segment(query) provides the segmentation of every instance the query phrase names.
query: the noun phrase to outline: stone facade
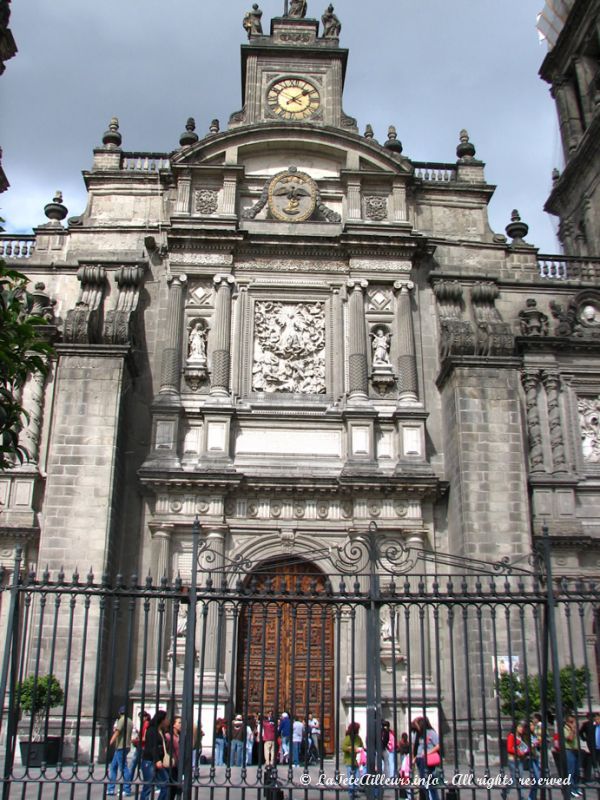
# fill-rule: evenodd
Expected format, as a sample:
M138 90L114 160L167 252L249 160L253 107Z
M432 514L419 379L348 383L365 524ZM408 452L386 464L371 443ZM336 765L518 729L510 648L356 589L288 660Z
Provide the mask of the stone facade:
M599 240L590 232L586 260L539 256L516 212L505 237L490 230L486 208L493 192L467 133L461 132L455 163L416 163L405 155L392 127L385 146L360 133L341 107L346 54L335 36L319 37L316 19L273 18L269 36L252 29L243 48L244 108L232 116L229 128L198 139L190 122L178 151L144 155L124 150L117 120L112 120L84 178L90 196L84 215L68 220L60 198L46 207L49 220L29 237L1 237L4 255L44 287L60 334L55 365L46 385L27 389L37 458L0 476L2 559L10 567L14 542L27 541L27 561L67 570L91 567L97 573L190 577L192 524L196 514L224 557L271 561L300 547L304 553L339 544L372 521L405 545L492 562L507 557L526 560L542 525L548 525L561 563L576 572L593 571L600 562L600 341ZM588 193L587 203L598 219L598 197Z

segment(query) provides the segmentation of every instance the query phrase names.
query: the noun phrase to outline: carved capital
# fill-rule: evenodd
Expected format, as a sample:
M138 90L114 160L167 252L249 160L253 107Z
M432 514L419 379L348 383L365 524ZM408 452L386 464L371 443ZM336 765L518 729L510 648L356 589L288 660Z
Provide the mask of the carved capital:
M393 283L393 288L401 294L404 293L409 293L413 291L415 286L414 282L408 279L398 280Z
M365 279L351 279L347 281L347 288L351 291L357 290L363 292L368 286L368 281Z
M225 288L233 289L235 285L235 279L232 275L224 273L219 273L214 276L213 281L216 289Z

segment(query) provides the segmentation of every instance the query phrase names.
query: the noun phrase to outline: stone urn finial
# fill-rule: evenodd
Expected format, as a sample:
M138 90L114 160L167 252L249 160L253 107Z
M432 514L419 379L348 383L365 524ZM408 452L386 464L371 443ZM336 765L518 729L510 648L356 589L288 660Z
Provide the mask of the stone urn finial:
M521 220L518 210L514 209L511 215L511 222L505 227L506 234L513 240L510 245L518 245L525 244L524 239L530 229L527 224Z
M119 131L119 122L117 117L113 117L110 121L109 125L102 138L103 144L108 148L119 148L122 142L122 137Z
M190 117L187 121L185 126L186 130L181 134L179 141L181 147L190 146L197 142L199 137L195 132L195 128L196 126L194 118Z
M212 135L219 133L220 129L220 124L218 119L213 119L209 127L209 133Z
M395 126L390 125L388 129L388 138L384 145L385 148L399 154L402 153L402 149L403 149L401 141L398 140L397 136L397 132Z
M68 209L63 204L63 197L61 191L56 191L52 201L44 206L44 212L47 218L50 220L49 224L60 225L60 222L68 215Z
M464 129L462 129L459 135L460 142L456 149L457 159L470 159L474 158L476 151L474 144L470 141L468 132Z
M365 139L373 139L374 137L374 132L371 124L367 124L363 135Z

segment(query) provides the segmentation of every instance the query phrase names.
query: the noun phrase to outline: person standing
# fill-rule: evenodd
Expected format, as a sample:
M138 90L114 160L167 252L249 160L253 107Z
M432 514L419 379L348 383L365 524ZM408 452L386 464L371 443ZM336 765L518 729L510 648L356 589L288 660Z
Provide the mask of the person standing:
M246 731L242 716L241 714L237 714L233 720L231 732L231 741L230 766L242 766L243 754L246 738Z
M156 800L167 800L169 774L165 766L167 754L166 742L164 736L168 727L167 712L159 709L153 717L147 730L145 743L142 755L142 772L144 783L141 795L141 800L149 800L152 794L154 786L158 786L160 790Z
M263 719L261 724L262 730L262 740L264 744L264 757L266 767L272 767L275 763L275 743L276 733L275 724L270 714L267 717Z
M572 715L567 715L563 731L565 745L565 749L567 773L567 777L570 778L571 794L572 797L581 797L582 793L579 790L579 757L577 737L576 718Z
M301 747L304 735L304 725L297 715L295 716L292 728L292 761L294 766L300 766L300 757Z
M350 798L354 798L358 790L357 784L359 776L358 773L359 767L357 758L359 751L364 750L364 744L359 734L360 726L359 722L351 722L347 728L345 737L342 744L343 757L343 761L346 768L348 787L348 791Z
M281 738L281 745L282 763L287 765L289 759L291 728L291 721L287 713L283 712L280 719L279 728L279 735Z
M310 718L309 724L311 744L311 748L316 757L317 762L320 758L320 742L321 732L319 720L316 716Z
M528 742L529 732L526 721L519 721L508 734L506 742L506 748L509 768L511 775L511 785L503 790L502 795L505 799L512 786L516 786L519 800L521 800L522 794L522 783L524 776L524 765L530 754L530 747Z
M181 717L177 716L173 720L170 733L165 733L165 740L167 744L167 751L171 757L171 765L169 770L170 780L169 800L174 800L182 793L182 789L179 783L180 776L179 771L180 753L179 748L182 723Z
M529 746L529 762L530 776L533 781L527 800L536 800L537 796L537 791L541 774L541 759L540 761L543 732L542 719L540 714L534 714L529 724L530 729Z
M436 767L440 765L441 761L440 752L440 747L438 735L431 725L427 717L421 717L413 722L415 733L413 764L415 764L419 773L420 779L425 780L432 776ZM437 800L439 798L434 779L427 791L428 800Z
M580 747L584 780L587 782L591 780L596 763L595 752L595 733L594 716L590 711L579 729Z
M226 726L226 721L222 718L217 718L215 725L215 738L214 736L215 751L214 762L215 766L224 766L225 762L224 758L227 739Z
M107 795L114 796L115 792L115 782L120 775L125 781L130 780L127 764L127 756L130 750L133 727L133 721L126 714L126 710L125 706L121 706L118 710L118 717L115 723L110 741L108 746L114 746L114 753L108 771L109 783L107 787ZM130 794L131 790L130 784L126 783L124 786L124 794Z

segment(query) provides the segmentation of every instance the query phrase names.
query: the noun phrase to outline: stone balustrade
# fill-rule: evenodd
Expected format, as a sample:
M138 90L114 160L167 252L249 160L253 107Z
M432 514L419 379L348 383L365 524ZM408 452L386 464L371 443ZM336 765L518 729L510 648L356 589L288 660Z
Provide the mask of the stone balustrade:
M413 162L415 177L427 182L445 183L446 182L456 181L457 177L457 170L454 164L431 162Z
M161 170L170 170L170 159L163 153L141 152L123 152L121 158L121 169L126 171L149 172L157 172Z
M0 234L0 257L7 259L26 259L32 256L35 245L35 235L32 234L19 236L10 234Z
M570 257L559 255L553 255L539 254L537 258L538 269L540 278L565 281L576 280L592 281L596 282L600 280L600 258L574 257Z

